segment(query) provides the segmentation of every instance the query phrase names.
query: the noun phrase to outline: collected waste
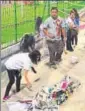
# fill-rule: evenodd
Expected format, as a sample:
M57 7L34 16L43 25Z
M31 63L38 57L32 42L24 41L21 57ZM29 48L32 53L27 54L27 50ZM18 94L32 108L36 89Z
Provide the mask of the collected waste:
M74 78L67 76L65 76L62 80L55 84L49 87L47 86L42 86L35 96L35 97L30 100L30 99L22 101L21 100L14 103L15 102L9 103L8 102L9 111L59 111L59 106L68 99L70 95L74 92L76 88L77 88L82 84L79 81L74 79Z

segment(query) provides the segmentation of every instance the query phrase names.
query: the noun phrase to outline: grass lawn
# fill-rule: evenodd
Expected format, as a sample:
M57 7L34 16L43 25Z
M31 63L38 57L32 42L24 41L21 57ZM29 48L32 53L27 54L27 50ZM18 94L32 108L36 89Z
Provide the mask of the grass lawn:
M36 10L34 5L24 5L23 8L23 12L21 12L21 6L20 4L16 4L16 11L17 17L15 20L15 5L8 5L2 6L2 13L0 14L2 14L1 18L2 16L2 44L5 44L10 45L11 42L15 42L20 39L23 35L25 33L34 33L35 31L35 19L38 15L39 16L43 17L43 22L48 16L49 9L48 5L48 1L45 1L47 2L37 4L36 6ZM66 11L64 12L69 13L69 11L73 8L77 8L78 10L84 7L85 6L85 2L84 1L76 2L77 1L73 2L75 1L71 2L67 2L59 1L61 2L56 3L58 2L50 2L50 7L55 6L57 6L59 10L59 16L64 17L65 17L66 14L60 11ZM16 22L14 21L17 21L17 29L16 31L15 24Z

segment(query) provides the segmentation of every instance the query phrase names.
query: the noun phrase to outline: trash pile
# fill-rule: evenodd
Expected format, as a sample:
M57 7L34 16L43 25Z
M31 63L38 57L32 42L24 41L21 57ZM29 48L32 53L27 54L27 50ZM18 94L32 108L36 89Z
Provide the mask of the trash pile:
M71 94L75 91L75 89L79 87L79 85L81 85L79 81L75 80L72 78L68 76L65 76L61 81L55 84L51 87L42 87L40 91L37 93L36 97L37 103L37 107L42 109L43 108L43 104L41 107L40 104L40 103L44 102L45 103L49 106L50 105L57 105L55 104L60 105L68 99Z
M17 101L22 104L27 104L27 105L24 111L59 111L59 106L69 98L69 97L75 90L77 88L81 85L79 81L72 78L68 76L65 76L62 80L55 84L50 87L44 86L43 85L41 89L40 89L32 100L22 101ZM16 108L16 111L23 111L21 110L17 110ZM10 110L8 111L12 111L14 110ZM13 107L12 109L14 109Z

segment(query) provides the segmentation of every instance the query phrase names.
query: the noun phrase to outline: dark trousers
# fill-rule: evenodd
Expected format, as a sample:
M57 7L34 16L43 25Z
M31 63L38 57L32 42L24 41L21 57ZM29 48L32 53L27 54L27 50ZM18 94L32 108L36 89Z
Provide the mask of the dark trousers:
M75 36L72 36L72 45L74 45L74 41L76 46L78 42L78 38L76 34Z
M49 51L50 59L50 63L54 63L54 62L59 60L60 58L61 60L61 56L63 52L64 45L62 40L57 41L57 40L53 41L47 41L47 43Z
M67 43L66 44L67 50L72 50L73 49L72 46L71 41L72 43L71 32L72 31L68 30L67 35Z
M20 71L16 70L9 70L7 69L9 80L9 82L6 88L5 95L6 96L8 96L12 86L14 84L15 80L16 77L16 92L19 92L20 90L20 84L21 78Z

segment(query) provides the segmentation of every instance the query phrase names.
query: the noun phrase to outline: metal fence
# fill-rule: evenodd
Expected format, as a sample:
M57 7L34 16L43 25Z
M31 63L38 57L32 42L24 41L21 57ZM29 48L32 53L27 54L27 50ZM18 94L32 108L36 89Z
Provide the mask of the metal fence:
M85 2L83 0L80 5L80 1L74 1L74 4L73 1L62 1L64 0L60 1L50 1L52 0L46 1L42 1L36 0L34 1L29 1L31 2L25 1L16 1L6 2L2 2L1 11L1 18L2 20L1 25L2 29L1 27L2 35L2 41L1 39L2 45L1 43L2 48L8 47L8 46L16 43L19 42L19 41L22 37L24 33L34 33L35 35L35 21L38 16L42 17L43 19L43 21L49 16L50 12L50 8L53 6L57 6L59 10L59 14L61 17L65 17L73 7L76 7L78 9L83 8L85 6ZM76 5L77 4L79 5Z

